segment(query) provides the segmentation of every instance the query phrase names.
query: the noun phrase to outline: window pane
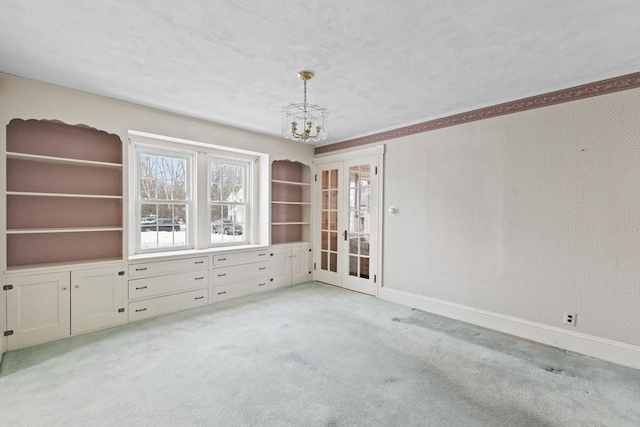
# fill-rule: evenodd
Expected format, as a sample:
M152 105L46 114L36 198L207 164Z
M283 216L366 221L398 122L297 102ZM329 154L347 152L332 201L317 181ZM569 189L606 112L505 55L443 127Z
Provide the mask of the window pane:
M156 199L156 181L153 179L141 179L140 186L140 199Z
M338 195L338 191L336 190L331 190L330 203L330 208L333 209L338 209L338 200L337 202Z
M337 272L337 253L330 253L329 271L333 272Z
M222 170L222 165L212 162L210 164L210 174L209 178L210 194L210 201L221 201Z
M153 249L167 247L178 247L187 245L187 204L143 204L141 207L141 219L140 230L141 234L140 245L140 249Z
M330 235L330 250L335 251L337 251L337 244L338 234L335 232L331 232Z
M149 179L156 180L156 168L157 156L146 154L141 153L139 159L140 157L139 172L139 177L142 179Z
M353 256L349 256L349 275L353 276L357 276L358 274L357 270L358 262L358 257Z
M211 203L211 245L218 245L248 242L247 231L247 226L251 223L248 217L249 208L248 201L249 188L247 186L247 175L249 167L249 162L240 164L235 161L219 158L211 158L209 164L209 195Z
M338 171L337 169L333 169L332 171L331 169L331 181L330 188L333 189L337 189L338 187Z
M369 279L369 258L360 257L360 273L359 278Z

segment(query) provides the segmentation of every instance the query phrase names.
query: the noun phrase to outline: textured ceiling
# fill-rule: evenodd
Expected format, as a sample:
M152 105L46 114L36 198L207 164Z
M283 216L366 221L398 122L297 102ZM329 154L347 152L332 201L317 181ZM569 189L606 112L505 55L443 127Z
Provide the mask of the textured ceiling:
M317 74L308 84L309 101L329 108L329 143L343 140L451 114L640 70L640 1L480 1L139 1L23 1L0 0L0 72L15 75L272 135L280 135L280 110L285 104L302 101L302 82L296 77L298 70L309 69Z

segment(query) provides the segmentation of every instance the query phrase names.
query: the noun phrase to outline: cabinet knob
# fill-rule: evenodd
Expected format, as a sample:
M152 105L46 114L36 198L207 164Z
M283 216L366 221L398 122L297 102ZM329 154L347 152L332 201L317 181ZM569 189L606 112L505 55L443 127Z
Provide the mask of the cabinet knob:
M62 290L65 291L68 289L66 287L62 287Z
M75 285L75 287L77 290L80 286L79 285Z

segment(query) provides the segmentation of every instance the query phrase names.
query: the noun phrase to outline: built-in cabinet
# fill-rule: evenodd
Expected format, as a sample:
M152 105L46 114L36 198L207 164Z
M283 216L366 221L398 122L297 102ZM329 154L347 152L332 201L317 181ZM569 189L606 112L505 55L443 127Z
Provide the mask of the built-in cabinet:
M54 121L12 119L6 127L6 230L7 268L26 266L41 266L54 263L70 263L82 261L122 260L123 230L122 142L118 136L84 126L74 126Z
M271 197L271 243L275 245L286 243L310 242L310 235L311 213L310 209L311 201L311 177L310 168L302 163L287 161L274 161L272 164Z
M123 226L124 200L122 142L118 136L82 125L74 126L55 121L13 119L6 124L6 141L3 160L6 167L6 186L4 192L6 227L1 227L7 257L1 261L4 270L2 304L8 311L0 323L3 328L5 349L12 350L96 330L309 281L312 277L311 232L311 175L309 166L293 161L273 161L271 179L271 247L259 249L231 248L227 251L188 256L147 255L124 262Z
M128 321L136 321L169 313L204 305L209 303L209 256L197 257L129 264L128 297Z
M311 174L310 167L302 163L285 160L279 160L272 163L271 241L272 245L269 255L269 269L270 273L269 282L272 289L310 281L312 277L311 234Z
M75 106L78 94L58 96L47 87L39 97L20 99L19 106L1 108L0 162L0 313L1 351L11 350L211 303L223 301L311 279L311 263L305 259L310 248L312 191L310 166L293 161L274 161L269 174L260 166L258 187L267 193L271 188L270 215L264 215L265 202L259 205L260 227L252 233L273 247L213 249L129 256L127 249L136 232L123 224L130 209L125 179L132 170L134 161L123 146L127 129L135 128L138 120L124 119L112 103L90 100L91 109ZM284 280L272 285L272 249L286 253ZM291 155L311 163L311 150L294 150ZM106 131L90 127L91 123L99 123ZM157 115L151 122L165 120L165 115ZM271 154L265 153L259 157L267 161ZM264 201L263 193L257 199Z
M302 243L304 244L282 245L273 246L270 251L269 263L270 281L270 288L273 289L303 283L312 280L312 251L310 243Z
M223 253L217 254L213 256L213 302L218 302L240 297L269 290L269 266L268 257L269 253L267 249L258 251Z
M123 296L124 274L122 265L115 266L63 271L35 274L11 274L6 277L6 283L3 287L6 293L7 307L7 325L4 334L7 338L8 349L12 350L77 334L122 324L126 321Z

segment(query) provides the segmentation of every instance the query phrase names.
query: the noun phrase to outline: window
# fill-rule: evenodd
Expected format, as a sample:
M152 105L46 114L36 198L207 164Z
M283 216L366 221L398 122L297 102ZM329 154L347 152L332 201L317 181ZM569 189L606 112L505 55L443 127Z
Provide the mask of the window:
M209 181L208 186L209 210L211 229L211 235L210 246L248 243L248 237L250 233L250 206L251 192L249 182L250 162L227 159L222 157L213 156L209 158Z
M196 142L130 131L132 139L130 158L135 159L135 171L130 175L129 192L131 198L129 216L130 231L129 254L135 254L192 249L200 250L230 246L268 243L269 217L258 213L268 211L268 197L260 198L257 191L268 191L268 169L260 166L269 161L266 154Z
M193 211L193 204L191 186L193 153L182 153L139 145L137 150L137 222L138 250L141 252L192 247L188 230L191 221L190 216Z

